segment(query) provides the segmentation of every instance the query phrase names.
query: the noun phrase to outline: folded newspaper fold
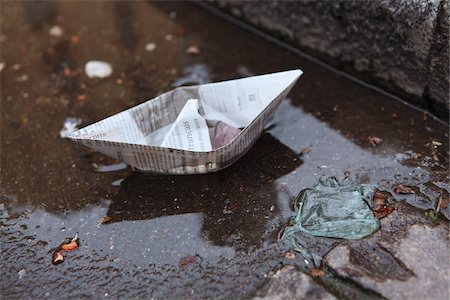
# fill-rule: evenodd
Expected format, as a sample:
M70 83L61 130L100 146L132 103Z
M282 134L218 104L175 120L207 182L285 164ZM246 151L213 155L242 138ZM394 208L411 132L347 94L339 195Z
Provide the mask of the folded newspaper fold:
M227 167L243 156L261 134L279 104L302 74L301 69L195 86L181 87L174 89L146 102L76 131L69 135L70 139L124 162L137 170L168 174L195 174L213 172Z

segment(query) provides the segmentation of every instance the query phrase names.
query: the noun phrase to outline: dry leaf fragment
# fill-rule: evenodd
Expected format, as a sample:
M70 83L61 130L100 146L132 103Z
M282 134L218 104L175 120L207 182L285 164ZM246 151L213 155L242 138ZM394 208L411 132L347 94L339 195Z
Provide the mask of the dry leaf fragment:
M314 268L310 270L312 276L315 277L320 277L325 275L325 272L323 270L315 268Z
M182 268L196 261L196 256L194 255L195 256L190 256L182 258L180 260L179 264L180 268Z
M57 265L63 262L64 261L64 257L63 256L59 251L55 251L52 256L52 264Z
M310 152L311 152L312 148L312 146L308 146L308 147L303 148L300 153L302 155L304 155Z
M394 211L395 209L394 207L390 207L384 206L378 209L373 211L374 217L378 219L384 218L385 217Z
M100 223L104 224L108 223L112 221L112 217L108 216L104 216L106 217L101 218Z
M375 207L381 205L383 205L385 201L388 197L389 196L379 191L378 191L374 193L373 199L374 205Z
M296 254L294 252L290 251L289 251L285 253L285 258L290 259L294 259L296 258Z
M60 247L61 250L67 251L71 251L77 249L79 246L79 241L78 234L76 234L75 237L70 240L70 242L61 244Z
M394 189L395 193L402 194L415 194L415 191L411 188L407 186L405 186L401 184L400 184Z

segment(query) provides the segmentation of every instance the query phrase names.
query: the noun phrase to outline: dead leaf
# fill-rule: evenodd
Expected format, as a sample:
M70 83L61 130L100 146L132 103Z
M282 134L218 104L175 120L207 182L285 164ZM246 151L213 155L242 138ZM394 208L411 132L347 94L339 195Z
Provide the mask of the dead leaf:
M374 193L373 199L374 207L378 207L384 204L386 199L388 198L388 195L379 191L378 191Z
M385 217L394 211L395 209L394 207L390 207L384 206L378 209L373 211L373 214L375 218L380 219Z
M296 254L294 252L290 251L289 251L285 253L285 258L288 259L294 259L296 258Z
M190 256L186 257L180 259L179 266L181 268L185 267L186 266L195 262L197 258L195 255L194 256Z
M383 142L382 138L375 136L369 136L368 139L369 144L373 146L376 146Z
M63 256L59 251L55 251L52 256L52 264L57 265L63 262L64 261L64 257Z
M300 151L301 156L302 155L304 155L310 152L311 152L312 148L312 146L309 146L304 148Z
M72 251L78 248L80 244L79 245L79 241L78 234L76 234L74 238L72 238L69 242L63 243L60 245L60 249L66 251Z
M401 184L400 184L394 189L395 193L402 194L415 194L415 191L411 188L407 186L405 186Z
M312 276L315 277L320 277L325 275L325 272L323 270L315 268L314 268L310 270Z
M100 219L100 223L105 224L111 222L113 218L109 216L106 216Z
M448 207L449 203L450 198L449 200L449 198L442 198L440 207L444 209Z

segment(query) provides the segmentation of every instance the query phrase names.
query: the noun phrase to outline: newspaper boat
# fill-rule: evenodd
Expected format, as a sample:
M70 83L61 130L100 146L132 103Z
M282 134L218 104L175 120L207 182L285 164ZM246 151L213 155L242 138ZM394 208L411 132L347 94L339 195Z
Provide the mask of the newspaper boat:
M278 106L292 88L302 73L300 69L194 86L178 87L143 103L78 130L69 135L70 139L126 163L135 170L166 174L199 174L217 171L234 163L247 152L261 134Z

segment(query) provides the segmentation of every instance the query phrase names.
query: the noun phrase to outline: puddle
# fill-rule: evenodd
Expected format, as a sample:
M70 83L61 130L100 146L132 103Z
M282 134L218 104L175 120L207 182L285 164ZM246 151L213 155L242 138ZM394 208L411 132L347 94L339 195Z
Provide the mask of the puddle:
M117 171L124 170L128 167L127 166L125 163L116 163L118 164L106 165L100 165L96 168L96 172L101 173L109 172L113 172Z
M6 66L0 74L3 85L1 107L2 188L0 206L2 255L5 266L0 272L8 297L48 297L201 298L241 298L251 296L275 267L288 263L305 267L306 263L300 256L287 262L276 240L277 234L293 214L291 200L301 190L312 185L321 175L341 177L350 174L364 183L376 184L394 196L422 209L431 209L436 203L440 188L448 191L448 127L435 119L354 82L213 16L190 3L135 2L125 6L119 2L84 3L80 2L10 2L2 6L2 63ZM58 137L66 116L76 116L89 124L133 106L175 86L216 81L301 67L305 74L277 111L269 128L245 156L229 168L213 174L193 176L169 176L135 173L107 157ZM48 251L78 231L82 246L60 265L53 266ZM114 72L107 78L91 79L84 73L84 65L93 58L106 60L114 66ZM305 238L305 244L319 255L326 253L336 240ZM393 191L399 183L417 188L415 195L395 195ZM64 30L57 39L47 32L58 23ZM382 137L382 144L373 146L367 141L370 136ZM200 53L193 55L185 52L190 45L199 45ZM28 80L16 85L15 77L28 74ZM145 50L149 40L158 46L152 51ZM99 224L105 215L112 218L108 224ZM444 144L434 148L433 140ZM27 40L25 44L17 45L17 40Z
M185 85L196 85L203 84L211 82L209 68L203 63L194 63L196 64L189 65L183 68L182 76L178 78L172 83L172 87L177 87Z

